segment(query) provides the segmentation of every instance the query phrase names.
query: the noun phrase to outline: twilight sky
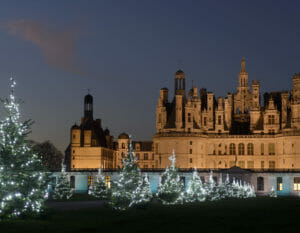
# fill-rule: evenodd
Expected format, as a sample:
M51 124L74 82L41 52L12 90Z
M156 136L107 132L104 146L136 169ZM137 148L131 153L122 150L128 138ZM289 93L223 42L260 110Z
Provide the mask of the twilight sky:
M94 98L94 117L102 119L103 127L107 126L115 137L124 131L133 135L134 140L150 140L155 131L155 110L160 88L165 86L169 88L173 97L173 75L179 67L186 73L188 90L194 84L214 92L216 96L225 96L227 92L236 92L241 57L246 56L246 67L249 74L249 81L256 79L261 81L262 92L292 89L292 74L300 71L300 38L299 1L174 1L137 0L133 1L99 1L85 0L14 1L1 1L0 16L0 98L8 97L8 79L12 73L17 82L16 96L24 101L22 112L24 119L32 118L35 122L30 138L40 142L48 139L54 143L60 150L64 150L69 142L69 129L76 121L78 124L83 114L83 99L89 88Z

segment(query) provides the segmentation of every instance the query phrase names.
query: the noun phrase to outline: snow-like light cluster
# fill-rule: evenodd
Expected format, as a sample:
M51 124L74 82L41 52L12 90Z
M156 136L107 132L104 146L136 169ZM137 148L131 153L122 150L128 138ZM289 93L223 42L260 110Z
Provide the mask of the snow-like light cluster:
M145 203L151 200L152 194L150 190L149 182L147 176L144 179L142 176L139 168L136 163L138 158L135 155L132 144L131 139L130 140L126 157L122 161L123 166L120 172L117 180L113 182L112 186L112 190L110 202L114 209L124 210L131 206Z
M46 174L43 170L41 161L37 154L33 153L26 140L26 136L30 133L30 128L32 121L28 120L24 122L20 122L20 116L19 107L20 101L15 101L14 90L16 83L11 77L11 80L10 88L11 90L9 98L2 101L7 116L4 120L0 121L0 219L13 217L28 213L37 213L41 211L44 203L44 198L47 194Z
M100 199L104 199L104 200L108 198L109 196L109 191L107 187L105 182L105 178L102 173L101 168L98 169L98 173L96 179L96 180L90 188L88 192L88 193L96 198Z
M61 167L61 172L59 176L57 177L57 181L54 187L53 196L52 196L54 200L64 200L69 199L73 196L74 192L74 189L72 189L68 178L68 174L67 174L65 165L62 163Z
M212 172L210 172L209 179L207 183L202 183L201 179L196 169L194 171L191 179L188 185L187 191L185 191L183 183L180 179L179 173L175 166L176 158L175 154L173 149L172 157L171 155L169 158L171 162L171 166L166 168L165 172L162 174L158 190L157 197L161 200L163 204L175 204L195 202L210 201L214 201L223 199L228 198L244 198L255 197L254 187L249 184L236 181L234 178L232 183L229 180L229 175L226 176L225 182L223 182L221 174L219 178L218 184L214 181Z

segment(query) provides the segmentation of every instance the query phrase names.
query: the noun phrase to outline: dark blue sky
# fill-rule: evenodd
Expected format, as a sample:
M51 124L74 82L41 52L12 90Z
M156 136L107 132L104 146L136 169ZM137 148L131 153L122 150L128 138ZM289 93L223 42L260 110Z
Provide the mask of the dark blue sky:
M155 131L155 110L160 88L166 86L173 92L173 75L178 68L182 68L187 75L187 88L191 87L193 81L199 88L204 87L221 97L236 90L241 57L246 56L246 66L249 73L249 81L256 79L261 81L262 91L291 89L293 73L300 71L300 38L299 1L140 1L52 1L10 1L1 1L0 17L0 98L8 96L8 81L12 72L17 81L16 95L24 100L22 111L24 118L32 118L35 122L31 138L38 141L49 139L61 150L65 149L69 141L69 128L76 120L78 124L83 113L83 98L89 87L94 98L94 117L102 119L103 127L108 126L114 136L124 131L132 134L134 139L150 139Z

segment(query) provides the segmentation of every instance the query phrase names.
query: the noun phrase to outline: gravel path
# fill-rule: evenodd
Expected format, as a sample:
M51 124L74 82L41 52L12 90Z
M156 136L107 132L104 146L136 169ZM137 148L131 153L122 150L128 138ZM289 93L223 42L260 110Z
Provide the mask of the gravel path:
M87 208L97 208L103 206L104 202L105 201L98 200L100 201L75 201L61 202L57 202L51 201L46 203L46 206L57 210L75 210Z

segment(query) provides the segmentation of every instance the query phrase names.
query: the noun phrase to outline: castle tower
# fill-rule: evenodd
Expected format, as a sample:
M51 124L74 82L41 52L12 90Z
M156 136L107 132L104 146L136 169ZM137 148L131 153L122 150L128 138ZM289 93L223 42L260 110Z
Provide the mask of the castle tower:
M257 123L260 118L260 84L258 81L254 80L252 83L252 103L250 109L250 130L253 131Z
M300 127L300 73L296 74L294 74L293 79L292 99L291 108L292 118L291 123L292 121L292 127L297 128L299 129Z
M87 94L84 99L84 117L89 119L93 119L93 97L89 94Z
M246 70L245 63L245 59L246 58L242 57L241 64L241 69L239 73L239 87L242 91L243 88L247 88L248 86L248 72Z
M181 130L183 127L183 119L185 99L186 94L185 93L185 75L183 71L182 70L178 70L175 74L175 95L176 113L176 118L175 125L177 130Z
M175 95L180 95L185 96L185 75L183 71L182 70L178 70L175 74Z
M167 88L164 88L160 89L160 94L156 110L156 130L157 132L161 132L164 128L166 125L167 120L167 116L166 107L165 107L168 102L168 90Z

